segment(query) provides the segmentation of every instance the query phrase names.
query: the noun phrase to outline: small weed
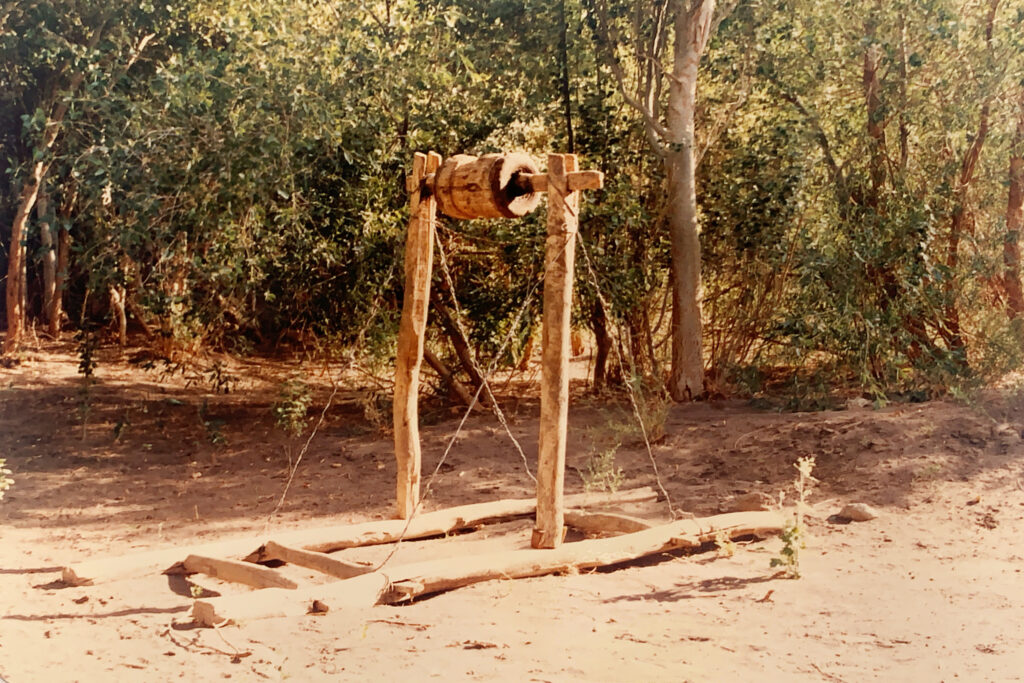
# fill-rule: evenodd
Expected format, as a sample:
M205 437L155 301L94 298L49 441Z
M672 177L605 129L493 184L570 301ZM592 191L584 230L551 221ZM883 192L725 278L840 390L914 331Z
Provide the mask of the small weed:
M121 439L131 426L129 411L125 410L120 419L115 424L113 428L114 443L120 442Z
M275 419L275 425L291 437L297 437L301 435L308 425L307 411L312 401L311 389L303 382L297 379L292 379L285 382L279 387L278 398L270 409Z
M97 364L95 357L99 344L98 337L91 329L83 328L76 335L79 359L78 373L84 377L79 389L78 411L82 429L81 437L84 442L87 432L88 419L92 411L92 388L95 382L93 377Z
M388 429L392 412L392 407L389 398L381 392L377 391L370 391L365 396L361 397L359 401L363 411L364 420L382 433Z
M288 471L292 472L293 462L293 441L299 437L307 428L309 421L307 414L312 398L309 386L300 380L292 379L285 382L279 387L278 398L270 410L275 418L275 424L290 438L285 446L285 452L288 462Z
M586 491L608 491L613 493L617 491L624 480L624 476L622 468L616 466L615 455L621 443L616 442L591 456L587 461L586 470L581 473Z
M721 530L716 533L714 541L720 552L725 557L732 557L735 553L737 547L734 541L729 536L725 530Z
M14 473L6 467L6 461L4 458L0 458L0 500L4 499L4 494L13 486L14 482L13 478L10 476Z
M778 557L771 558L770 567L783 567L788 577L796 579L800 577L800 550L806 547L805 542L806 529L804 522L804 514L809 509L806 500L815 480L812 474L816 459L812 456L799 458L795 466L799 472L794 484L797 495L796 509L793 517L786 525L781 535L783 544Z
M200 421L206 431L207 439L212 445L219 446L223 446L227 445L227 440L222 431L225 424L224 420L210 417L208 402L205 397L197 410Z

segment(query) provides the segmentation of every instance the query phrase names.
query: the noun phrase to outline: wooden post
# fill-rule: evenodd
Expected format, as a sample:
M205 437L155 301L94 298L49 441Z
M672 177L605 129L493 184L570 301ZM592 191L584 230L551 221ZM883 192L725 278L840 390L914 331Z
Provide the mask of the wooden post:
M422 196L425 177L439 169L441 158L437 153L432 152L427 155L417 153L414 158L412 175L408 179L407 188L410 193L410 216L405 253L405 287L402 314L397 345L393 414L395 453L397 465L397 510L399 518L408 519L413 515L419 500L421 453L418 425L418 398L419 374L423 356L428 310L436 211L436 202L433 196Z
M563 496L569 388L570 331L576 236L578 225L579 192L569 190L568 175L576 171L577 159L575 155L549 154L547 178L548 208L544 292L543 300L541 402L537 488L537 518L531 541L534 548L557 548L564 538Z

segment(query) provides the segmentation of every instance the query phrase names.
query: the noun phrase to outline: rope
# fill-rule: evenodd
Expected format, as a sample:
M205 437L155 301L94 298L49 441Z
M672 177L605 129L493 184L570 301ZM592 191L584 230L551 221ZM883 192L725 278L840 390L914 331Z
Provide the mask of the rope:
M422 494L389 553L372 571L380 571L394 557L405 538L412 521L419 513L432 488L434 482L471 413L475 407L486 383L486 379L492 374L498 362L510 345L521 320L527 309L537 289L543 282L543 277L539 277L528 292L498 352L494 357L485 374L480 374L484 380L478 387L461 419L456 431L450 437L442 455L426 483Z
M627 394L630 402L633 414L639 426L658 489L665 498L670 514L674 519L680 517L681 513L675 508L667 491L662 482L656 459L649 438L647 429L642 416L633 386L631 381L626 381ZM612 310L600 286L598 279L581 234L577 232L577 238L592 285L605 311L610 315ZM619 320L615 318L615 326L618 332L620 347L628 349L628 339L625 347L622 343L623 331ZM625 380L626 375L622 360L622 353L616 353L616 357L620 372ZM635 365L633 371L630 376L635 375Z
M479 397L481 387L485 391L488 400L496 417L519 454L525 471L531 480L536 483L536 478L530 470L528 459L520 443L512 433L505 416L489 385L488 377L481 370L475 358L471 355L469 359L472 369L481 379L481 384L477 391ZM461 308L455 293L455 286L447 262L445 250L439 239L437 243L443 273L453 306L455 315L455 323L459 332L464 339L469 339L461 319ZM517 328L519 322L518 317L511 329ZM500 357L504 352L503 350L496 358ZM527 299L528 302L532 297L532 293Z
M268 534L270 524L273 518L280 510L284 503L300 464L314 438L326 419L326 415L339 391L341 385L327 372L332 385L332 391L320 414L318 421L308 436L294 462L290 464L290 472L284 488L280 497L273 510L267 516L264 526L264 535ZM358 332L354 345L357 349L361 344L370 325L379 312L383 291L390 281L394 273L394 263L388 272L371 304L370 310ZM338 375L339 381L343 372L356 364L355 354L350 354L344 367L339 370Z

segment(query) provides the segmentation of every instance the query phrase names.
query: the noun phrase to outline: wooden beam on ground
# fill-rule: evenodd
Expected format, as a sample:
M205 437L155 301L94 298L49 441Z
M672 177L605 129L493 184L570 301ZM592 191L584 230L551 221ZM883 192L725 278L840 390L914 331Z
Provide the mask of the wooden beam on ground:
M684 548L694 548L725 535L731 538L781 532L785 524L785 517L775 510L743 513L730 513L702 519L684 520L610 538L588 540L565 544L555 549L517 550L416 563L382 570L389 578L393 587L382 600L391 604L407 601L419 596L436 593L487 580L522 578L617 564L656 554Z
M600 512L589 512L578 510L566 510L564 514L565 523L569 526L584 532L594 534L616 534L631 533L652 528L654 524L646 520L626 515Z
M293 590L271 588L240 595L235 595L196 600L193 604L192 617L199 625L212 627L264 618L302 616L309 613L350 608L367 608L379 603L388 586L387 576L375 573L339 581Z
M294 589L298 587L296 583L272 569L248 562L190 554L182 561L165 570L164 574L192 574L199 573L226 581L248 585L257 588L275 588Z
M372 565L349 562L332 557L328 554L281 545L273 541L269 541L259 549L259 557L254 561L263 562L277 560L311 569L339 579L346 579L365 574L372 570Z
M183 547L166 548L69 564L62 568L62 581L71 586L93 585L116 579L143 575L149 572L159 573L189 554L257 560L262 539L248 536ZM507 499L444 509L418 515L411 523L404 537L408 540L442 535L496 521L532 515L536 508L536 499ZM336 525L274 533L274 539L281 544L315 551L328 552L353 547L394 542L401 536L406 523L401 520L383 520L356 524ZM623 505L657 500L657 494L650 486L613 493L587 493L566 496L566 505L575 508Z
M183 556L191 554L208 556L243 557L259 545L259 541L251 537L230 539L190 546L158 549L113 557L106 557L62 566L62 581L69 586L87 586L123 578L135 577L151 572L158 573L181 560Z
M436 201L432 195L424 195L422 181L426 175L437 171L441 161L440 155L432 152L427 155L417 153L414 158L413 173L407 184L410 189L410 215L405 250L405 290L397 345L393 413L395 453L398 474L396 486L397 514L400 519L408 519L413 515L419 500L421 453L418 423L418 387L426 333L436 214Z
M409 523L403 520L386 520L296 531L274 535L278 542L308 550L329 553L348 548L390 543L402 538L409 540L439 536L493 522L532 515L536 509L536 501L532 499L509 499L455 507L418 515ZM611 494L605 493L586 493L567 496L565 501L573 507L602 506L656 500L657 494L650 486ZM258 561L259 555L255 553L245 559Z
M618 564L647 556L684 548L693 548L725 536L732 538L781 532L787 518L779 511L758 511L724 514L702 519L683 520L611 538L587 540L567 544L555 549L526 549L476 555L468 555L394 566L353 578L295 591L266 589L239 596L228 596L195 601L192 614L198 623L209 626L252 619L301 615L310 612L314 601L328 608L365 606L406 602L420 596L441 592L487 580L524 578Z

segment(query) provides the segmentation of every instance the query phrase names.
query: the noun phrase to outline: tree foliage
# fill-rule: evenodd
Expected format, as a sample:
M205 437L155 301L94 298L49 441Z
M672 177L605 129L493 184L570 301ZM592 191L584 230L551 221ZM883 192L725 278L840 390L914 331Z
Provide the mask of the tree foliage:
M0 8L0 245L14 257L11 227L23 214L27 280L20 296L30 318L44 316L43 271L46 253L59 248L45 226L65 231L72 244L63 299L67 328L112 321L124 310L133 331L170 350L217 346L238 351L324 339L387 355L398 315L407 199L402 180L413 151L432 149L447 154L523 149L537 156L570 146L606 175L606 187L583 205L576 321L594 332L600 382L618 373L618 356L631 371L664 380L669 364L671 256L667 166L650 143L650 127L609 58L609 26L651 37L658 17L688 3L572 0L375 0L361 3L249 0L177 0L136 4L94 0L29 0ZM700 64L693 143L702 255L704 357L709 391L757 391L775 367L792 377L824 372L832 383L850 382L877 394L936 392L1003 372L1019 362L1020 320L1006 300L1019 273L1019 229L1008 229L1012 159L1019 159L1020 92L1024 92L1023 6L1016 0L843 3L767 0L741 3L720 21ZM485 355L495 353L543 266L543 227L537 215L518 221L440 222L439 237L472 343ZM621 62L636 79L671 73L672 42ZM40 212L24 211L26 190L45 184L50 200ZM539 303L533 302L518 335L511 362L528 342ZM668 107L668 88L652 89L647 102L656 112ZM447 349L440 327L431 343Z

